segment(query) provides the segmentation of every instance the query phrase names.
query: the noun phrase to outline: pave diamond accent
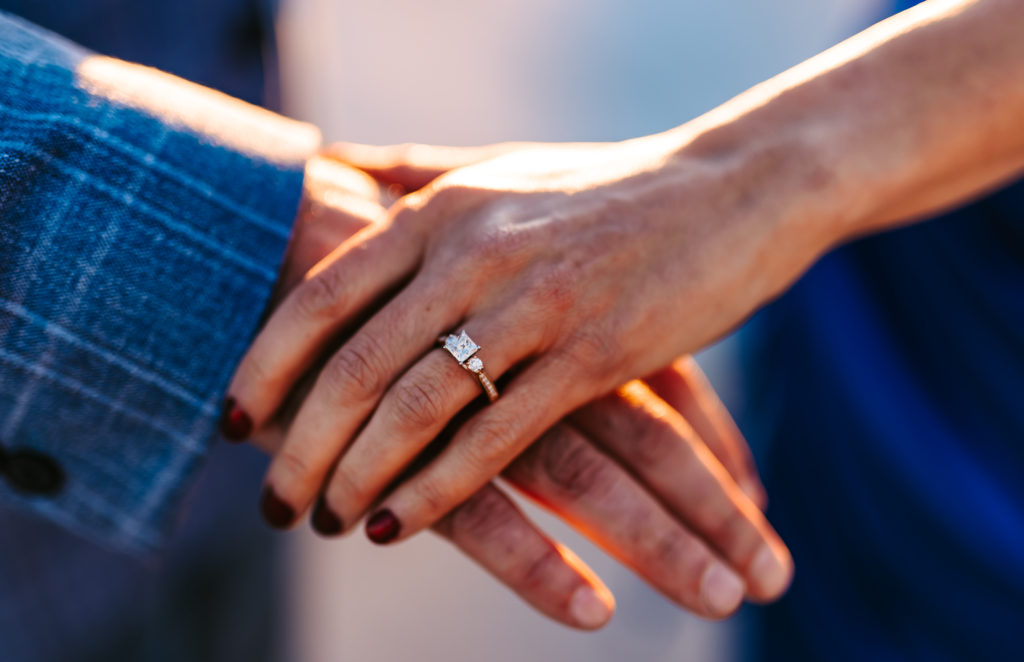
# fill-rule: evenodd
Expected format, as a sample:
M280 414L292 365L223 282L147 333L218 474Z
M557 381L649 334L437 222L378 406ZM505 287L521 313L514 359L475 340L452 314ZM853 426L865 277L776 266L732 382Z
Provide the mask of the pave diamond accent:
M449 335L446 339L444 345L446 350L461 364L471 357L480 350L480 346L476 345L470 338L464 329L459 336Z
M482 360L476 357L472 357L465 365L471 372L477 373L483 370L483 364Z

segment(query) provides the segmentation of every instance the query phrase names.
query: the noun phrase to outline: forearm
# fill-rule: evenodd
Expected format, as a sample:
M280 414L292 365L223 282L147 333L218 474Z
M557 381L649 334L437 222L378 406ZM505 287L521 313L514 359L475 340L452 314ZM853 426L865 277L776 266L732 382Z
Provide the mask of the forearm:
M814 240L807 249L818 252L858 234L920 219L1004 183L1024 168L1024 4L1016 0L932 0L877 25L830 50L758 86L704 116L666 135L680 143L679 152L685 158L730 157L754 173L753 192L776 200L787 209L763 217L780 224L779 239L793 240L797 232Z

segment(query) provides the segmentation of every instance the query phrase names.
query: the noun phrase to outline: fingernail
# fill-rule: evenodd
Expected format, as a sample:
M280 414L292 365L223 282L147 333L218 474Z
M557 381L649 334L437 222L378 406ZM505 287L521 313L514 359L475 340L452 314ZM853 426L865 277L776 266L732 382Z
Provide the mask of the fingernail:
M341 519L332 511L323 498L318 501L313 513L312 520L313 528L319 533L325 536L335 536L340 534L344 528Z
M790 580L790 573L788 569L788 563L784 563L769 545L764 545L754 558L749 568L751 579L756 582L760 589L759 594L769 599L777 597L786 589Z
M285 529L292 525L295 518L295 513L293 509L279 498L271 487L265 487L261 502L261 512L266 522L272 527L278 529Z
M367 535L372 542L379 544L384 544L390 542L398 536L401 526L400 522L394 514L387 508L376 513L367 521L366 528Z
M724 616L733 612L741 603L744 593L744 584L740 577L721 563L713 562L705 572L702 581L702 597L709 614L713 616Z
M224 439L234 443L242 442L250 436L253 426L251 418L237 404L234 398L228 397L224 402L222 415L220 421L220 431Z
M591 586L580 586L570 598L569 607L570 614L579 626L588 629L596 629L604 625L610 618L612 613L609 606Z

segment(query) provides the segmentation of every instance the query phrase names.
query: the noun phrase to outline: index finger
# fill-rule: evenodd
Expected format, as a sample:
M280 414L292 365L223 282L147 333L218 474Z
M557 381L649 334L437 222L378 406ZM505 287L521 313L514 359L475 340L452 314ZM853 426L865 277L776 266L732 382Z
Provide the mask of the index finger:
M345 242L309 272L305 280L291 291L270 317L244 356L232 380L222 422L222 433L230 440L241 440L260 428L270 420L299 379L313 364L335 335L369 306L411 273L417 267L421 245L413 232L393 232L393 225L369 226Z
M496 485L488 484L434 525L434 530L455 544L459 549L542 613L566 625L587 630L600 628L611 618L615 603L611 593L595 574L570 550L547 536L531 522L513 502Z

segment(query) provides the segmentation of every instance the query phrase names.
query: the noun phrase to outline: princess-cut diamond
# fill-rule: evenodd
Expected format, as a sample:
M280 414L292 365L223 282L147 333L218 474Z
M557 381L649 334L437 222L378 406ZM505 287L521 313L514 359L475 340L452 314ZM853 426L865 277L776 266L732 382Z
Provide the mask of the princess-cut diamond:
M481 348L470 339L467 333L463 330L458 337L453 334L448 336L445 341L445 347L454 358L461 364L471 357Z

